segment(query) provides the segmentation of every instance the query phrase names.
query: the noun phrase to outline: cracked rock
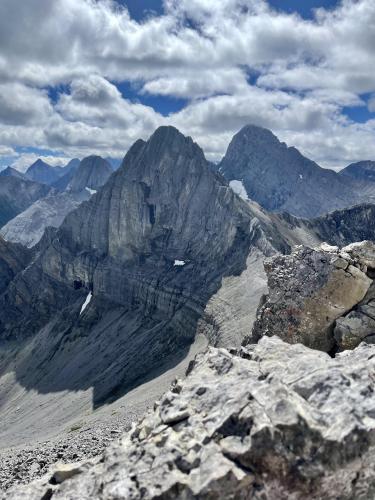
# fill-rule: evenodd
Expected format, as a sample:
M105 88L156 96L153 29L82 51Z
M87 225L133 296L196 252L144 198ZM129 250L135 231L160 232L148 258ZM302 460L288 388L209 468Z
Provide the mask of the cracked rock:
M179 386L177 394L173 388L161 399L160 404L116 444L111 445L101 458L85 465L80 474L56 485L48 484L49 476L27 486L15 488L7 492L7 500L52 498L56 500L109 499L189 499L319 500L354 500L375 498L375 399L374 394L375 346L363 344L332 359L325 353L313 350L301 345L290 345L275 337L263 337L258 344L242 349L238 355L216 347L198 355L187 377ZM161 424L166 409L178 414L185 406L190 414L183 421Z
M244 343L254 342L264 335L277 335L289 343L302 343L306 346L328 352L335 346L333 331L336 320L350 311L364 298L372 282L365 272L367 260L361 260L360 252L354 253L347 246L342 253L337 247L323 245L318 249L313 249L303 246L297 246L290 255L279 255L267 260L264 265L268 280L269 292L258 309L257 317L251 337L246 338Z

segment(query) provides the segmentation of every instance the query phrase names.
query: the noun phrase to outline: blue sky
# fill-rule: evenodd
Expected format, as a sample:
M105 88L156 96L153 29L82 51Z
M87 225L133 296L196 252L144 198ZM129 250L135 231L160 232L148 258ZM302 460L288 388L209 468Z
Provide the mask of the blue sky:
M141 137L145 139L160 125L172 124L201 144L208 160L219 161L233 136L244 124L251 123L269 128L282 140L295 147L324 167L338 169L354 161L375 158L375 78L373 70L375 63L375 2L371 0L320 1L316 0L158 0L117 0L120 8L105 0L57 0L47 3L43 0L17 3L12 0L1 0L0 5L0 59L3 63L0 84L0 167L9 164L23 170L39 156L54 164L66 163L70 158L96 154L121 159L134 141Z

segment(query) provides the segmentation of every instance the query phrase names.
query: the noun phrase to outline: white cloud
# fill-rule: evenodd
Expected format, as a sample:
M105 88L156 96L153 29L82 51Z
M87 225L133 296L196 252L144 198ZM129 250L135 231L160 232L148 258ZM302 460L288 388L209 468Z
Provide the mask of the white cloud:
M60 157L84 156L91 153L121 157L133 141L140 137L146 138L159 125L170 122L192 136L203 146L209 158L218 160L224 152L232 135L247 122L269 127L285 141L296 146L324 166L336 168L362 158L375 158L374 121L356 125L343 114L343 106L361 106L375 113L374 97L366 103L362 94L375 94L375 76L373 70L375 62L375 3L371 0L345 0L334 10L319 9L314 20L307 21L298 16L273 11L264 0L164 0L166 15L149 18L140 24L132 20L127 10L112 0L29 0L25 2L2 0L0 4L0 144L4 147L28 146L53 150ZM140 97L154 95L188 99L188 103L183 110L165 117L152 109L123 96L111 81L131 80L140 90ZM65 84L55 103L50 101L45 86ZM32 158L23 155L16 160L24 164Z

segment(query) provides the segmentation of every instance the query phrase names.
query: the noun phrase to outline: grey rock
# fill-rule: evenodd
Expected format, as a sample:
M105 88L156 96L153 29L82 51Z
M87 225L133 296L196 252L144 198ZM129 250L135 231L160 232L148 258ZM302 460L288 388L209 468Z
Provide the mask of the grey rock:
M234 310L234 301L242 287L241 275L245 272L250 253L255 252L259 255L271 255L277 251L287 251L289 247L276 231L267 215L259 207L243 201L230 189L226 181L209 167L199 146L172 127L161 127L147 142L139 141L129 151L122 166L97 193L68 215L59 229L49 233L38 246L37 253L31 265L12 282L0 299L0 344L17 341L20 348L19 358L15 365L16 378L26 387L44 393L93 388L93 406L100 406L106 401L116 399L146 379L150 373L184 358L198 333L203 333L215 343L225 343L225 334L230 332L228 315L216 322L216 307L206 307L221 302L215 295L221 290L230 310ZM249 284L245 304L237 314L239 320L248 316L246 304L255 311L262 290L257 287L252 297ZM81 309L90 292L93 298L82 314ZM245 331L245 320L237 337L239 344ZM226 278L230 281L230 293L224 294ZM184 266L174 266L176 260L185 262Z
M0 176L0 227L4 226L7 222L29 207L32 203L45 196L49 193L51 188L48 186L27 180L14 176Z
M334 347L335 342L333 332L335 321L346 313L363 300L373 281L365 274L366 267L361 260L356 260L337 248L325 245L316 250L301 246L295 248L290 255L282 256L277 256L268 260L264 264L268 279L269 293L263 300L260 306L252 334L252 338L247 338L245 342L255 341L264 335L279 335L282 339L292 343L302 343L310 347L328 352Z
M80 164L80 160L77 158L70 160L66 166L65 166L63 171L63 175L56 180L51 186L58 190L62 192L66 190Z
M83 191L87 188L93 190L97 190L106 183L113 171L109 163L99 156L90 156L83 159L75 171L73 176L67 187L68 191L79 192Z
M368 182L375 182L375 161L361 161L359 162L353 163L346 167L339 172L340 175L346 177L353 179L360 180Z
M19 245L6 242L0 235L0 294L5 290L12 279L28 265L31 259L31 253L25 248Z
M315 217L339 208L343 208L374 199L375 189L375 184L369 187L368 192L364 193L364 185L349 177L340 175L331 170L321 168L314 162L303 156L297 149L280 142L272 132L266 129L249 124L236 134L232 140L224 157L219 166L220 170L229 181L235 180L242 181L249 198L257 202L267 210L279 212L285 211L297 216L310 218Z
M314 500L356 500L373 498L375 494L375 399L373 395L373 373L375 369L375 346L363 344L356 349L332 359L327 354L309 349L301 345L290 345L277 338L263 337L259 344L232 354L225 350L212 348L197 357L185 381L178 381L147 416L116 444L110 446L101 458L87 463L76 476L57 485L51 484L51 473L30 485L9 490L3 498L8 500L25 498L38 500L52 496L57 499L166 499L228 499L301 500L307 498ZM165 415L179 415L182 407L187 409L179 420L165 421Z

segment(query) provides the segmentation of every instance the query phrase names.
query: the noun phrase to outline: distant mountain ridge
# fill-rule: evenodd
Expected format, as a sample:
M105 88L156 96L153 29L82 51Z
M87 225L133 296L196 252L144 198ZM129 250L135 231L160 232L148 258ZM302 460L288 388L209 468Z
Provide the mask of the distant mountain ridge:
M67 174L60 178L53 185L59 192L52 190L49 195L38 200L7 223L1 230L1 234L6 240L32 247L37 244L42 237L46 226L59 227L67 214L76 208L84 201L88 200L92 194L104 184L112 173L112 169L106 161L100 157L90 156L80 161L75 159L68 163L64 170L68 170Z
M280 141L270 130L252 125L248 125L239 131L233 138L222 161L219 165L220 172L230 181L241 181L246 191L248 197L263 206L267 210L279 212L286 212L301 217L315 217L337 209L343 208L375 199L375 183L365 194L362 186L356 180L330 170L319 167L316 163L305 157L295 147L289 147Z
M353 163L348 166L339 172L339 175L357 180L375 182L375 161L362 161Z
M51 188L47 185L34 182L15 175L5 175L0 177L0 228L8 222L26 209L37 200L45 196L50 192Z
M0 171L0 176L2 177L7 176L11 176L16 177L22 179L27 179L25 175L23 173L12 167L9 166L4 169L5 170Z

